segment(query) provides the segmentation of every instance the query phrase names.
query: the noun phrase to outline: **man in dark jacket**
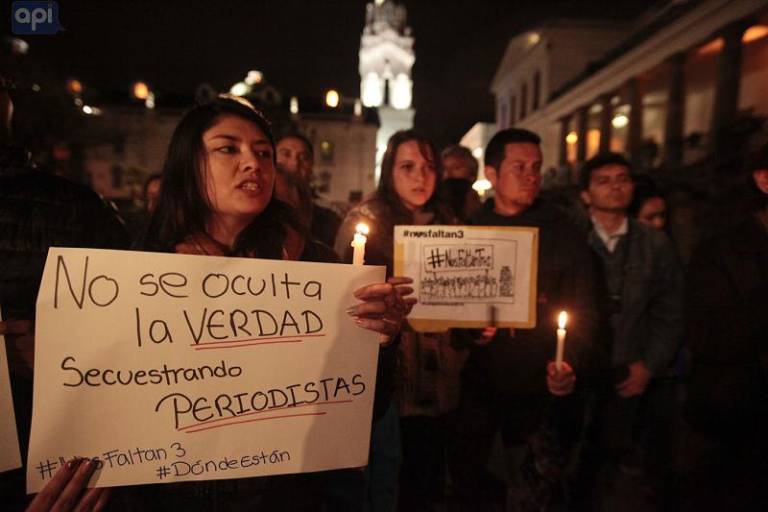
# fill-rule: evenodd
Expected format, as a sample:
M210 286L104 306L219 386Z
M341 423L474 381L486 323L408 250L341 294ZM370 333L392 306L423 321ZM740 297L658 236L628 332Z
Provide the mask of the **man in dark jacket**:
M690 510L767 510L768 504L765 491L768 486L768 354L768 145L752 166L749 187L753 206L751 215L724 233L704 241L694 253L688 268L686 316L686 342L692 357L685 417L692 430L686 438L686 469L691 479Z
M584 235L555 207L538 198L541 181L542 159L539 136L526 130L508 129L496 134L488 144L485 154L485 173L495 189L495 200L476 214L472 224L492 226L531 226L539 229L539 244L536 301L537 326L531 330L486 328L482 333L474 333L473 348L462 375L462 398L457 414L456 451L451 456L455 490L465 510L484 510L490 507L484 486L483 466L487 463L495 433L499 428L506 447L526 445L526 453L518 483L510 497L521 510L540 509L550 501L563 473L567 450L578 431L580 408L572 396L577 376L583 375L594 330L593 260L584 241ZM563 372L557 373L553 361L555 355L557 315L560 310L567 310L572 321L569 325Z
M298 133L290 133L280 138L276 145L276 156L277 162L286 172L295 176L309 189L313 172L314 154L312 144L305 136ZM331 209L322 206L310 198L308 203L305 207L309 215L309 229L313 237L329 247L333 247L337 232L342 222L341 218Z
M673 246L663 232L642 225L627 215L634 188L629 162L618 153L603 153L584 163L580 174L581 198L588 207L591 223L588 242L600 263L601 279L598 300L603 315L595 387L595 406L591 431L596 456L586 471L593 472L605 467L611 478L618 468L635 469L635 464L629 458L638 441L632 436L643 420L640 412L647 406L649 386L655 386L653 378L662 375L674 359L682 333L682 270Z
M23 460L25 460L31 420L35 301L49 247L128 248L130 241L126 229L115 213L92 190L59 177L33 168L26 150L10 144L10 134L8 129L13 108L6 81L0 78L0 112L3 116L2 127L6 128L0 150L0 305L3 317L0 322L0 333L5 335L17 425ZM23 469L4 473L0 482L0 503L12 510L22 509L25 498L25 482Z
M595 157L583 165L580 179L582 199L589 208L592 228L588 236L588 243L600 260L600 269L603 277L601 301L610 323L609 345L603 347L609 365L624 376L616 384L616 394L625 399L643 394L652 377L666 369L675 355L682 332L682 270L673 246L663 232L643 226L627 215L634 188L629 162L617 153L605 153Z

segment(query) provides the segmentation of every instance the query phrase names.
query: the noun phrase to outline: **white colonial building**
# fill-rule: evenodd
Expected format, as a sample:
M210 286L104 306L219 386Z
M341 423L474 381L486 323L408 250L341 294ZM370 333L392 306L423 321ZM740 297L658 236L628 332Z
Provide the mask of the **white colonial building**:
M292 116L292 125L312 142L314 154L314 169L313 188L326 201L337 206L341 212L348 203L355 203L373 191L376 185L375 176L376 137L378 129L375 113L372 109L363 109L356 105L343 105L333 108L317 105L313 107L309 105L302 106L299 101L299 108Z
M629 27L608 23L556 21L514 37L497 69L491 88L496 100L496 122L499 129L515 125L541 134L546 168L572 169L601 150L611 150L625 153L641 166L674 168L696 162L716 152L719 132L742 116L768 116L768 0L689 0L668 2L649 11Z
M105 106L99 110L99 115L91 115L83 131L79 136L82 142L85 172L93 189L104 197L113 200L130 200L141 196L144 182L150 174L161 172L165 159L171 136L184 111L182 108L160 108L152 110L139 105L120 104Z
M361 80L361 96L364 107L377 107L380 124L376 139L376 180L378 181L381 160L388 140L392 134L399 130L408 129L413 126L412 91L413 85L411 72L415 59L413 48L414 40L406 23L406 11L404 7L389 0L377 0L366 5L366 22L361 39L359 55L359 69Z

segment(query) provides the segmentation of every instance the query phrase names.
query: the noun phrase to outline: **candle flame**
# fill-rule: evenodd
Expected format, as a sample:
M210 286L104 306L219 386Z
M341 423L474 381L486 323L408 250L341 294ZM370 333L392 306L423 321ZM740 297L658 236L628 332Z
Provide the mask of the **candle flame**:
M358 223L355 228L357 233L359 234L368 235L369 233L369 226L364 223Z
M558 325L560 329L565 329L568 317L566 311L561 311L558 317Z

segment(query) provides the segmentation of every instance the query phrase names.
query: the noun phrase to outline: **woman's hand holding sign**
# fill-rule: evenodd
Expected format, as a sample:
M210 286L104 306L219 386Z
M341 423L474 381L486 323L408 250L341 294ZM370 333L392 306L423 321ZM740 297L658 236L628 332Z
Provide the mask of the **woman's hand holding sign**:
M27 512L84 512L91 511L95 512L103 510L109 500L110 488L87 488L87 485L97 466L96 460L91 459L73 459L60 468L53 477L35 497L27 509Z
M347 309L347 313L354 318L356 323L363 328L378 332L383 335L380 341L382 345L388 344L399 332L406 317L416 302L414 297L406 297L414 292L413 288L407 285L412 284L412 279L404 277L393 277L388 279L388 283L379 283L365 286L355 291L353 296L362 302Z
M413 282L412 278L401 276L395 276L388 278L387 282L395 287L397 292L403 299L407 308L406 315L407 316L418 301L416 297L410 297L408 296L414 293L414 288L410 286Z

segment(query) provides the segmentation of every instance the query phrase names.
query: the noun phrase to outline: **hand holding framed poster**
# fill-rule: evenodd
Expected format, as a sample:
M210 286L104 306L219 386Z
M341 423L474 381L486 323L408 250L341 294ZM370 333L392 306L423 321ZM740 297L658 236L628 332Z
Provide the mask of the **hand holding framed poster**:
M234 478L363 466L367 463L378 350L378 334L358 327L344 310L357 302L352 293L364 285L384 281L384 267L118 251L52 248L49 252L37 304L34 406L27 474L28 492L38 491L65 462L76 456L98 458L99 468L91 484L107 486Z
M539 228L531 227L434 226L395 226L394 274L413 278L415 294L419 301L407 318L414 330L424 332L439 332L451 328L482 328L493 324L498 327L531 328L536 326L536 302Z

